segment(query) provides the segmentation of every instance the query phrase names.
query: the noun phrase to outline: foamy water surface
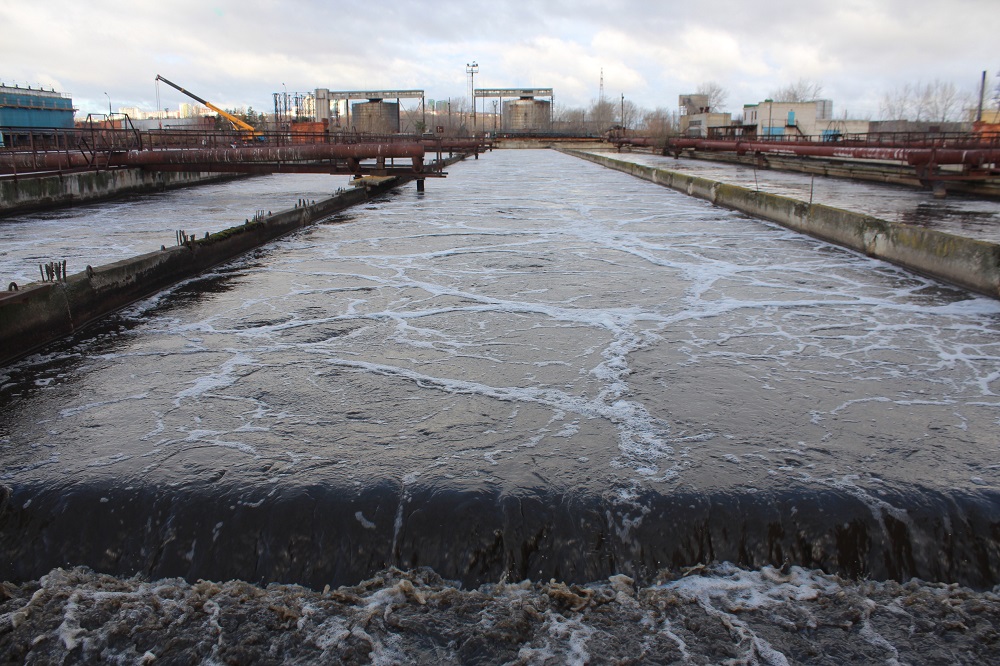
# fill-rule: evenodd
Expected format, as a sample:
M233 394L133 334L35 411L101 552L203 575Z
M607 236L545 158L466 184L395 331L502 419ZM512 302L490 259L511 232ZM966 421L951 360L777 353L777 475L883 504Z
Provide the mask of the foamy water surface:
M206 524L187 560L231 537L226 530L298 490L311 497L332 488L361 495L375 487L395 487L393 502L360 504L344 518L359 535L384 534L384 552L372 556L373 565L446 567L444 555L476 527L422 510L418 497L517 497L523 513L531 497L563 496L569 514L576 496L599 505L604 540L635 545L655 529L655 497L691 497L691 512L738 521L753 498L788 489L803 498L828 492L858 503L888 536L901 524L916 558L935 552L938 532L920 521L930 496L994 503L1000 480L1000 303L568 156L546 151L498 151L459 165L419 196L412 185L263 248L215 272L136 305L109 325L7 368L0 377L2 477L24 512L40 505L49 489L101 488L111 500L154 487L175 497L226 487L222 500L202 507ZM712 590L681 582L670 588L712 616L716 596L735 590L714 580ZM588 644L588 628L552 614L547 632L566 638L560 650ZM411 552L416 525L443 530L440 551ZM769 645L735 625L743 652L782 664ZM322 524L323 515L294 517ZM687 638L673 641L683 656ZM807 511L793 502L781 511ZM626 561L613 566L634 575Z
M962 236L1000 243L1000 201L950 192L943 198L935 198L932 191L907 186L848 180L710 161L668 157L644 152L627 151L610 153L614 158L733 184L752 189L858 212L894 222L926 227Z

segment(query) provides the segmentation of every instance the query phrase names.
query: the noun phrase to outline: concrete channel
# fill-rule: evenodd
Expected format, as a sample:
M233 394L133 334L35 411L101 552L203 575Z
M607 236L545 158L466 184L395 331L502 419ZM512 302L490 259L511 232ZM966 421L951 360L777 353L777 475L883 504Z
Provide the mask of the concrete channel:
M41 177L33 176L0 179L0 217L28 212L106 200L130 194L153 192L245 177L241 175L199 172L151 172L140 169L101 170L49 175Z
M569 154L670 188L721 206L775 222L786 227L863 253L925 275L995 298L1000 298L1000 244L960 236L936 230L901 224L822 204L815 204L700 177L616 159L610 156L572 150L564 150Z
M177 245L98 267L87 266L86 270L54 281L38 282L21 287L11 284L0 293L0 365L7 364L32 352L47 343L70 334L135 301L236 257L259 246L408 182L395 177L370 180L327 199L264 216L201 238L186 237Z

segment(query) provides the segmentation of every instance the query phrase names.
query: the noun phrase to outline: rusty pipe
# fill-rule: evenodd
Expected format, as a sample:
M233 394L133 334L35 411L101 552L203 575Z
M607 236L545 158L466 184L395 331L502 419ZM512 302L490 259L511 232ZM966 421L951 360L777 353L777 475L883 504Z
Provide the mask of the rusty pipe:
M491 145L487 142L474 139L429 139L422 142L423 147L427 150L431 150L435 151L439 149L443 150L456 151L484 149Z
M420 142L399 142L394 143L322 144L310 144L286 146L243 146L215 149L180 149L113 151L88 155L81 152L14 152L0 153L0 168L28 171L79 168L138 167L149 166L212 163L250 164L262 162L278 163L338 159L411 158L415 164L422 161L425 151Z
M694 139L671 139L668 143L668 149L689 149L709 151L732 152L742 155L749 152L781 155L883 160L904 162L913 166L931 164L956 164L979 166L1000 161L1000 149L951 149L830 145L823 144L739 141L729 141Z
M626 145L644 147L660 147L664 145L666 139L653 137L630 137L626 138L612 138L608 140L615 145Z
M112 165L133 166L145 166L163 164L195 164L205 162L217 163L221 162L244 163L267 162L296 162L332 159L408 158L423 159L424 147L418 142L395 143L325 144L309 144L285 146L249 146L232 148L130 151L113 155Z

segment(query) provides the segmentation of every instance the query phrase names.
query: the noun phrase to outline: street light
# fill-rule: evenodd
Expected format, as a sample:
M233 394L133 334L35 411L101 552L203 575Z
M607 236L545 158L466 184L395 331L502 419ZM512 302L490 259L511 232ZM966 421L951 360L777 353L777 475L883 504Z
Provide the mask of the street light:
M474 60L471 64L467 63L466 71L470 78L470 96L472 103L472 126L473 134L475 134L476 115L476 111L474 91L474 76L479 70L479 66Z
M103 93L108 97L109 108L109 112L108 116L110 122L111 119L112 111L112 105L110 96L107 92Z

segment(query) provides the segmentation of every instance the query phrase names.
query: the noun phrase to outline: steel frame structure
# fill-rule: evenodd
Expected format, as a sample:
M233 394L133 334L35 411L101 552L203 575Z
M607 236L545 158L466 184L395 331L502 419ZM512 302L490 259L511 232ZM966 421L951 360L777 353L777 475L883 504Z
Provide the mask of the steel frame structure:
M525 98L548 97L550 102L550 125L552 120L552 111L554 107L554 88L482 88L480 89L474 89L473 98L473 107L475 107L475 100L481 98L497 98L499 110L499 125L502 129L503 105L503 99L508 98Z
M356 175L396 175L422 178L443 176L441 151L478 152L484 145L423 142L414 137L339 133L263 133L251 140L241 134L228 131L213 132L178 130L157 130L141 132L131 129L112 129L94 125L86 128L69 130L2 129L15 139L0 149L0 174L16 175L123 168L141 168L147 170L235 172L244 173L322 173ZM424 164L425 154L436 152L436 159ZM409 160L409 166L395 164L395 160Z
M927 186L950 181L976 181L1000 179L1000 137L971 134L876 134L845 135L832 140L822 137L808 137L792 141L773 138L720 137L707 139L676 137L664 138L611 136L608 140L619 149L626 145L659 148L666 155L678 156L684 151L729 152L742 156L746 155L836 159L845 160L865 160L903 164L913 168L918 179ZM960 167L962 170L942 171L941 166Z

